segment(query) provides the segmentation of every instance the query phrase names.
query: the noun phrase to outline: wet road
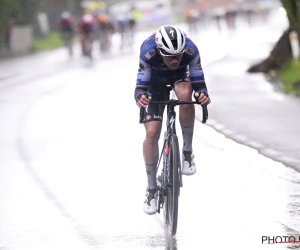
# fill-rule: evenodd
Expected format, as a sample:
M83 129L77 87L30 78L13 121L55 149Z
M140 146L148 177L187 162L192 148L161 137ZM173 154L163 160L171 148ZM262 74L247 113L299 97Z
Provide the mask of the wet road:
M67 66L66 70L52 71L42 76L24 75L4 80L0 83L0 163L0 250L39 249L179 249L183 250L227 248L236 249L286 249L287 244L270 245L262 244L262 236L298 235L300 230L299 215L300 178L299 173L259 154L254 150L229 140L209 127L198 122L195 127L194 148L198 168L196 176L184 177L180 201L178 232L176 238L170 238L164 228L162 215L147 216L141 208L147 181L142 157L143 128L138 122L138 111L135 107L132 95L136 74L138 50L132 50L110 60L98 60L92 65L87 65L78 58L69 63L65 62L64 51L60 50L47 55ZM204 66L218 58L225 47L220 47L220 53L212 53L216 50L202 40L205 47ZM114 89L121 89L122 97L114 98ZM29 63L25 57L19 63ZM44 67L33 63L32 67ZM46 59L42 54L38 59Z
M240 31L237 38L229 45L224 57L205 68L210 91L214 97L214 101L211 106L211 118L209 124L217 130L240 143L248 145L256 149L262 154L297 170L300 171L300 142L299 138L300 129L298 125L300 121L300 99L290 94L284 94L276 84L271 84L263 74L253 74L247 73L247 69L254 64L267 58L274 45L274 41L278 40L287 24L282 23L277 20L278 23L272 24L278 28L266 31L260 27L255 28L250 31L245 30L242 36ZM260 37L260 39L250 40L249 37Z

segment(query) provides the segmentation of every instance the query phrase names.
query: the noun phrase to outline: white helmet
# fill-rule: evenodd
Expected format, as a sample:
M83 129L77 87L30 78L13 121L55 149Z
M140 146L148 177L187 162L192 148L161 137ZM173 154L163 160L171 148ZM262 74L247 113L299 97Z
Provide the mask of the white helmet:
M157 31L155 40L158 48L161 50L162 54L170 55L174 55L179 54L183 52L185 48L186 39L185 35L178 27L171 25L162 25Z
M88 23L92 23L93 21L93 16L90 14L84 14L82 18L82 21Z
M67 19L71 17L71 15L69 11L63 11L61 14L61 18L63 19Z

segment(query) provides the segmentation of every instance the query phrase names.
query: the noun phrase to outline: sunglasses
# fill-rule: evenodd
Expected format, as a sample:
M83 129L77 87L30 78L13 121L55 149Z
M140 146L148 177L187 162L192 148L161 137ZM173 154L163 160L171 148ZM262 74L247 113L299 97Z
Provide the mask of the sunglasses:
M170 54L166 52L163 53L162 50L159 49L160 55L164 57L173 57L171 58L175 57L176 57L176 58L181 56L185 51L184 49L182 52L181 52L175 55L174 54Z

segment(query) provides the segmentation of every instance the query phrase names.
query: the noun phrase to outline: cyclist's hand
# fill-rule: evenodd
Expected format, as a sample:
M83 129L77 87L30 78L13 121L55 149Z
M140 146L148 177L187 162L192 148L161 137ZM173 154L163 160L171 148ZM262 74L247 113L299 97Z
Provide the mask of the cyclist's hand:
M141 107L145 108L148 104L149 106L149 104L152 99L152 97L150 96L147 97L146 95L141 95L140 99L136 102L138 103L136 103L139 108L143 108Z
M195 97L201 105L208 105L211 101L207 93L207 92L202 90L199 94L199 92L195 92L194 97L195 95Z

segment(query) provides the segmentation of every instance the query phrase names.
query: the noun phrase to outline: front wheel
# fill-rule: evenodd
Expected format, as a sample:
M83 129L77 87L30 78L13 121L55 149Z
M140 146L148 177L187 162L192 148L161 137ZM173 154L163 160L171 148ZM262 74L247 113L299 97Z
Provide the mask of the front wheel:
M168 210L167 208L168 216L168 222L170 229L172 235L175 235L177 231L178 218L178 214L179 192L179 150L178 139L176 135L171 136L170 147L170 152L169 157L170 155L169 164L169 176L168 174L169 184L168 189L167 204Z

